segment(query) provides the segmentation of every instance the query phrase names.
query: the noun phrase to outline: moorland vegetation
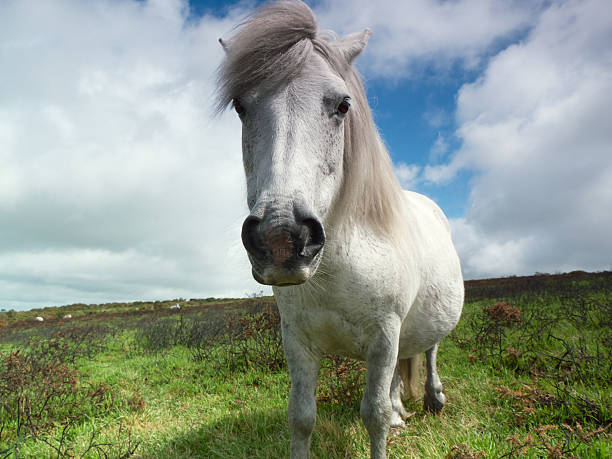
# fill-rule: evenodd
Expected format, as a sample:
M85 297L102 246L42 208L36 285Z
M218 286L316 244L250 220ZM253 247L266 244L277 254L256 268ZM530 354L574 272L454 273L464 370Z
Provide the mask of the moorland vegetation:
M0 457L98 457L119 458L136 457L271 458L288 456L289 434L285 417L289 381L283 357L278 314L273 298L256 296L240 300L202 299L64 306L22 312L0 311ZM424 413L420 401L407 401L407 408L413 413L405 429L392 432L388 440L388 457L435 457L461 459L487 457L612 458L611 426L612 336L612 272L567 274L466 281L466 301L460 325L440 346L438 365L449 403L440 417ZM366 372L363 363L330 354L322 364L318 391L318 417L313 439L313 455L323 458L368 458L367 434L359 419L359 406ZM178 303L181 310L169 309Z

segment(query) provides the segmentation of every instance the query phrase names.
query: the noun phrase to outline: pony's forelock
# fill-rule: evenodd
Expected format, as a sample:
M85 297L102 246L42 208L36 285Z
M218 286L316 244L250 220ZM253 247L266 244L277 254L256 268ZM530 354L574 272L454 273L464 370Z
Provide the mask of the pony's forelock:
M227 55L218 71L217 80L217 111L223 111L233 99L249 92L255 88L269 87L273 88L289 82L299 74L308 56L312 50L312 39L316 38L317 26L312 12L303 2L283 0L268 4L256 10L237 26L236 31L229 40L224 41Z

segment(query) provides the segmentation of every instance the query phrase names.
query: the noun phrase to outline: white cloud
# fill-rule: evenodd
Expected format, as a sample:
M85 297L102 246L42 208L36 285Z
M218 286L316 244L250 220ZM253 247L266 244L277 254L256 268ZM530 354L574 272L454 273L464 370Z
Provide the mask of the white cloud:
M438 129L445 125L449 124L452 118L450 114L445 110L439 107L432 107L423 114L423 118L431 128Z
M464 220L455 221L456 238L467 274L475 276L575 269L610 269L612 265L612 240L609 235L612 224L612 139L612 47L612 12L605 1L587 0L553 3L542 15L536 26L525 40L506 49L493 58L481 78L461 89L458 99L457 118L462 146L447 164L426 168L424 175L434 182L448 180L461 168L471 168L478 172L472 183L469 209Z
M509 238L500 240L482 231L464 218L450 219L454 242L461 258L464 275L467 278L481 277L483 272L486 272L486 276L503 276L512 273L522 274L524 270L525 254L532 242L529 237Z
M541 1L470 0L444 1L416 0L399 2L395 0L352 0L348 9L346 3L333 0L322 0L315 9L322 28L327 28L342 34L354 32L367 27L372 29L373 33L368 46L368 52L360 60L360 66L364 67L369 75L400 79L410 74L424 64L447 68L457 62L469 68L479 64L483 55L501 40L506 39L529 26L535 17L534 12L540 8Z
M448 152L449 146L447 141L444 136L439 132L436 140L430 150L430 161L436 161L440 159Z
M423 169L423 178L427 183L436 185L445 184L452 180L456 175L458 171L463 166L459 162L453 159L452 161L446 164L426 165Z
M403 189L414 190L417 184L419 179L419 175L421 168L417 165L409 165L405 163L401 162L394 166L395 173Z
M206 16L200 21L187 20L187 4L179 0L33 2L14 0L0 3L0 146L0 305L4 307L183 296L235 296L261 289L253 280L239 238L240 225L246 211L240 153L240 125L231 114L211 122L210 113L215 70L223 54L216 40L232 28L241 13L234 9L225 20Z

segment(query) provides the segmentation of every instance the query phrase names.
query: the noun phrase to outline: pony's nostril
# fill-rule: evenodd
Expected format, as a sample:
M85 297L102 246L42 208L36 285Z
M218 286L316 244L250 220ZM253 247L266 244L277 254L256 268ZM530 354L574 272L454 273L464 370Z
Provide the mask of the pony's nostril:
M243 244L248 252L256 258L263 258L265 255L265 249L263 248L262 241L259 231L259 227L261 222L261 218L251 215L245 219L242 228L241 236L242 238Z
M325 242L325 233L322 224L315 218L307 218L302 221L302 239L304 242L304 247L300 252L300 256L309 257L314 257L322 248Z

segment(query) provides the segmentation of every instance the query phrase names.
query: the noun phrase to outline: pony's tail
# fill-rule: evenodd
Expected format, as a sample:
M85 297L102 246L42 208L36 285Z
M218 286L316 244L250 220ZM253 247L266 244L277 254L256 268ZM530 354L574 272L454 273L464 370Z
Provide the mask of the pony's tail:
M418 354L408 359L400 359L398 363L398 372L403 384L402 397L404 400L409 399L417 399L419 396L419 392L417 386L419 380L420 372L422 365L422 354Z

